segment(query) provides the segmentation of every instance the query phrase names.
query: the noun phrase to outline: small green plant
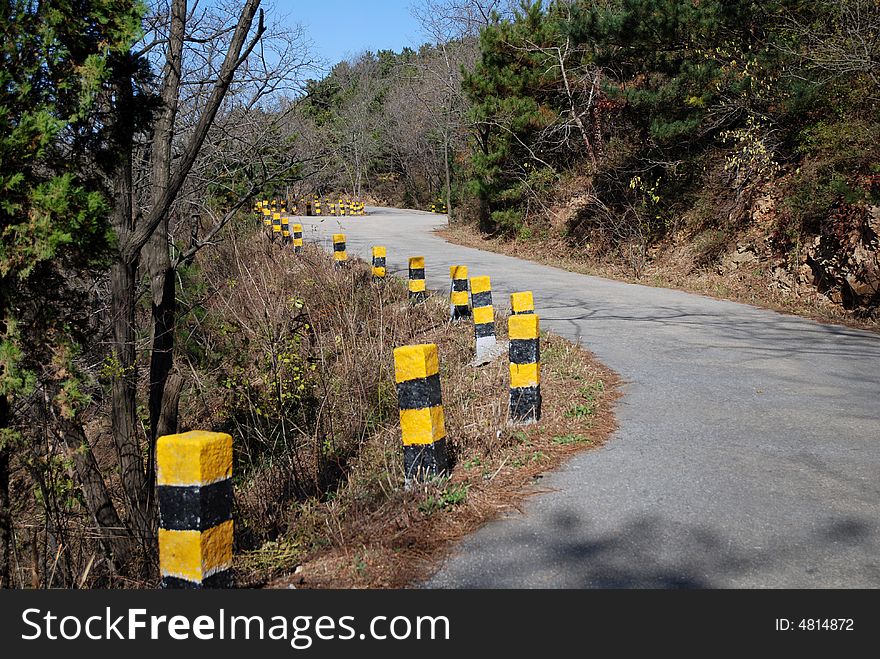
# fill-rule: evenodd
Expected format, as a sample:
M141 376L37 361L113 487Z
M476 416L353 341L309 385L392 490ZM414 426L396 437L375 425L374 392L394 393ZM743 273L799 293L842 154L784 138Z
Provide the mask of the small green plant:
M552 437L551 441L555 444L560 445L568 445L585 443L592 444L592 439L584 435L572 434Z
M578 404L566 411L565 416L567 418L583 419L595 415L595 406L592 404Z
M482 460L478 457L474 457L464 462L463 466L467 469L473 469L471 468L482 466Z
M430 495L419 506L419 511L426 515L430 515L443 509L458 505L467 499L468 493L469 485L464 483L457 485L451 485L437 495Z

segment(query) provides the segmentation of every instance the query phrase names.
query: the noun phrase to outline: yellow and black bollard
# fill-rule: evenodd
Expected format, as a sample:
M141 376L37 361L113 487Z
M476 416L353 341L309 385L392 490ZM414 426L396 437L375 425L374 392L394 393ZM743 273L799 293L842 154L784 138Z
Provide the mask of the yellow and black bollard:
M290 217L286 214L284 214L281 219L281 225L282 243L286 245L290 242L291 238L290 227Z
M386 276L386 247L382 246L373 246L371 251L372 257L372 275L375 280L384 280Z
M451 285L450 286L450 319L454 321L466 319L471 317L471 312L469 302L468 270L467 266L461 265L450 266Z
M526 291L522 292L514 292L510 296L511 315L534 314L535 310L534 305L533 295L531 291Z
M281 223L281 213L276 211L272 215L272 235L271 237L274 242L276 237L280 237L282 232Z
M233 586L232 567L233 528L232 439L229 434L201 431L193 431L186 433L159 437L156 448L159 527L158 538L161 588L229 588Z
M494 319L494 310L492 299L490 277L486 276L470 278L471 297L473 310L476 350L475 362L479 364L486 363L497 344Z
M508 318L510 385L509 418L512 424L532 424L540 420L541 412L539 320L537 314L512 315Z
M404 457L404 471L406 483L444 474L448 467L445 436L446 437L439 371L438 350L436 344L421 344L401 347L394 349L395 373Z
M264 207L262 211L263 215L263 224L267 227L271 227L272 221L272 212L268 207Z
M292 227L293 249L295 254L300 254L303 250L302 224L295 223Z
M408 285L409 297L410 303L417 304L423 302L427 299L427 295L425 279L425 260L423 256L418 256L414 257L410 257L408 262L409 268L408 272L409 278Z
M333 239L334 259L336 267L341 267L345 265L347 261L346 242L346 238L345 234L333 234Z

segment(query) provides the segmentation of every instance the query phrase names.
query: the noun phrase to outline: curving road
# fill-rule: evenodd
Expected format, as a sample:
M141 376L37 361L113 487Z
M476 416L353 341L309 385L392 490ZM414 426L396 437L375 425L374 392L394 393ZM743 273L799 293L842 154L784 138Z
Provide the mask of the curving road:
M541 482L554 491L529 498L523 511L492 522L462 542L426 586L460 588L505 587L674 587L746 588L757 587L880 587L880 336L677 291L639 286L577 274L500 255L452 245L431 233L446 217L421 212L371 208L365 218L303 218L305 238L328 244L332 232L346 232L349 252L368 259L370 244L387 245L389 272L405 276L407 256L425 255L428 287L447 291L449 264L468 264L471 275L490 274L497 307L505 307L509 291L532 289L543 327L581 343L625 379L624 396L616 408L620 428L604 448L577 456Z

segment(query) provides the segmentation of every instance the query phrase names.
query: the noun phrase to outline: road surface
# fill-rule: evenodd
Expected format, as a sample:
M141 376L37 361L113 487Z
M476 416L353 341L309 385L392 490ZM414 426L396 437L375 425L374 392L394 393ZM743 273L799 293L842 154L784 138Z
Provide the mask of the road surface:
M408 256L425 255L428 288L448 291L449 264L467 264L471 275L491 275L496 307L506 307L509 292L532 289L543 327L582 344L623 377L625 395L616 407L619 429L604 448L580 454L541 482L553 491L528 499L523 510L492 522L460 543L425 587L473 588L690 587L731 588L774 587L880 587L880 336L672 290L634 285L577 274L493 253L448 244L432 232L446 217L422 212L370 208L367 218L303 218L304 238L329 244L331 233L346 232L349 253L367 259L373 243L387 246L389 273L405 277Z

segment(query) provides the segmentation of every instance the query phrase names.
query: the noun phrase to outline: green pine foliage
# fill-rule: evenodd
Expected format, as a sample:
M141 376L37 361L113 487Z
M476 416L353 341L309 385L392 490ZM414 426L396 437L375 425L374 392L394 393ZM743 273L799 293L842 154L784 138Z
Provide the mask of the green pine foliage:
M143 5L125 0L69 1L46 3L12 0L0 10L4 39L0 45L0 302L2 330L0 353L0 395L25 394L34 377L25 370L47 362L49 354L68 353L76 340L70 318L79 314L76 297L69 288L79 271L104 264L113 238L108 222L109 202L95 169L85 166L94 156L103 139L103 126L96 110L96 99L107 74L107 59L127 52L139 34ZM39 299L40 305L26 304Z

